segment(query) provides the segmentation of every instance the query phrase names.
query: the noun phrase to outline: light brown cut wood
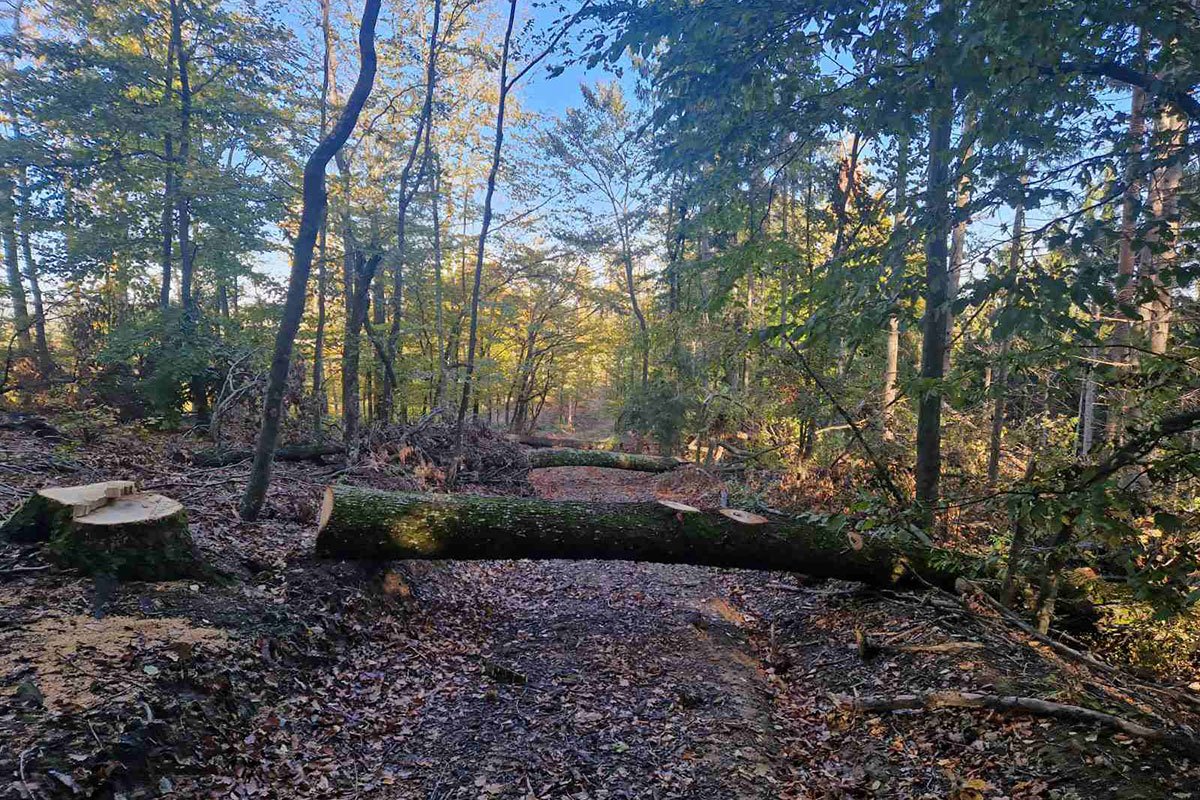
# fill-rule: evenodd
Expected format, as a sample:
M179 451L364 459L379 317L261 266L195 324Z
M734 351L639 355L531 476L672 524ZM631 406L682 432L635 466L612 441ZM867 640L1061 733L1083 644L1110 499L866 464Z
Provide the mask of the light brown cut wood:
M670 500L661 499L657 501L659 504L676 511L684 513L701 513L701 509L687 504Z
M104 506L90 513L75 519L76 524L95 526L111 526L143 522L153 522L169 518L183 511L184 507L177 501L159 494L147 493L138 493L111 500Z
M113 499L134 494L138 490L134 481L118 480L68 487L52 487L39 490L39 495L55 504L72 508L72 517L79 518L92 513L108 504Z
M719 510L720 514L739 523L749 525L760 525L767 524L771 521L767 518L751 512L739 509L725 508Z
M317 529L318 533L325 528L333 512L334 504L334 490L332 486L327 486L323 492L322 501L318 516Z

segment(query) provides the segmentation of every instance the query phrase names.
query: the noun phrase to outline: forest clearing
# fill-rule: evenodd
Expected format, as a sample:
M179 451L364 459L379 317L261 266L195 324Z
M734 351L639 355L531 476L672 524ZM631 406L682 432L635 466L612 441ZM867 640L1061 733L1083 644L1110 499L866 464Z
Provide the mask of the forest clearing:
M1190 798L1200 783L1200 328L1196 312L1200 7L1192 0L1039 4L984 1L473 0L5 0L0 10L0 791L15 798L272 797L405 798Z

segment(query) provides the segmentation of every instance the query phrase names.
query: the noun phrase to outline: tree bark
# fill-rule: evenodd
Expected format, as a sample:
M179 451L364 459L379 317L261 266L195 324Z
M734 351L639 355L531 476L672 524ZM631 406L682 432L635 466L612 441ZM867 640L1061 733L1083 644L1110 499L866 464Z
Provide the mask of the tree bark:
M893 236L901 246L893 246L889 252L889 257L893 262L890 278L895 287L899 287L903 281L907 249L902 245L907 239L907 232L903 230L907 223L907 195L910 139L906 134L899 137L893 221ZM889 315L885 346L885 363L880 412L880 429L883 440L890 441L895 438L892 422L894 414L893 408L898 396L900 329L898 314L894 311Z
M470 318L467 355L460 401L456 421L453 457L447 477L447 484L453 487L462 456L463 433L467 411L470 406L475 367L475 360L478 337L478 314L487 237L493 214L492 204L500 165L504 135L504 124L507 98L510 87L508 79L509 56L518 0L509 0L509 10L501 55L496 126L491 164L487 179L470 301Z
M33 353L33 342L31 333L32 323L29 314L24 285L19 267L19 249L15 218L15 206L13 182L9 176L0 174L0 237L3 241L3 252L6 269L9 297L13 310L13 320L19 351L27 355Z
M406 263L408 210L424 178L430 154L430 129L432 125L433 96L436 83L436 71L441 9L441 0L434 0L426 66L426 84L423 104L408 155L400 176L397 221L397 237L396 260L393 276L393 307L392 322L387 341L386 357L391 367L384 376L382 393L381 416L384 422L392 422L395 404L396 380L395 366L400 347L400 338L404 312L404 280ZM418 152L422 153L416 177L412 177L412 170L417 161ZM405 411L402 406L401 417L403 421Z
M916 443L915 481L917 502L929 524L933 523L933 511L940 497L942 380L944 376L944 357L949 281L947 238L951 222L949 165L953 114L950 77L943 73L938 75L932 88L933 106L930 113L926 213L929 217L925 244L926 260L925 314L923 322L921 377L923 384L919 404ZM954 3L944 3L940 9L942 17L938 50L944 49L953 34Z
M597 559L696 564L723 567L797 571L813 576L862 581L873 585L936 586L953 587L955 578L974 567L974 560L951 551L923 547L913 540L880 537L862 540L804 521L748 515L744 523L719 512L682 510L657 503L592 503L459 495L425 495L382 492L345 486L327 488L319 519L317 550L320 555L360 559Z
M974 130L976 125L974 110L967 113L962 134L967 143L960 163L958 184L956 189L955 204L956 219L952 231L948 267L947 294L947 308L945 314L945 343L943 351L943 375L950 374L952 348L954 337L954 319L952 305L956 298L962 282L962 271L965 259L966 238L969 222L966 211L971 199L971 180L967 167L973 151Z
M995 487L998 481L1003 441L1003 431L1007 408L1008 358L1010 343L1006 336L1000 343L992 384L992 405L987 472L988 487ZM1015 207L1009 258L1009 276L1016 279L1021 263L1021 242L1024 224L1024 199Z
M375 32L381 0L366 0L359 32L360 66L356 83L333 130L322 139L306 163L304 171L301 219L295 245L289 286L271 365L264 402L263 418L250 477L240 505L241 518L250 521L257 519L264 502L279 434L283 401L294 342L302 317L307 293L307 287L318 231L327 206L325 171L329 162L345 143L356 125L373 85L376 69Z
M1124 172L1126 183L1122 198L1121 213L1121 237L1118 255L1118 286L1116 297L1118 320L1113 329L1109 359L1116 364L1116 385L1109 392L1105 429L1105 441L1115 445L1127 414L1126 393L1119 385L1122 375L1133 362L1133 354L1129 347L1133 324L1125 309L1132 305L1136 291L1134 243L1141 190L1141 156L1145 131L1144 113L1145 107L1145 91L1136 87L1132 92L1129 129L1129 153Z
M165 167L163 195L163 203L160 221L160 282L159 307L164 312L170 307L173 261L174 218L176 185L176 158L172 133L169 129L163 135L163 147ZM167 54L165 74L164 105L169 107L173 103L176 41L174 22L172 18Z
M1148 243L1142 252L1143 279L1152 289L1154 297L1146 305L1143 315L1148 332L1149 348L1152 353L1163 354L1167 350L1172 310L1172 297L1168 281L1175 279L1169 274L1177 258L1179 224L1178 191L1183 175L1183 165L1179 157L1186 137L1186 120L1173 106L1165 105L1155 119L1155 132L1159 142L1159 151L1156 155L1161 164L1153 173L1150 191L1150 204L1153 217L1153 226L1147 236ZM1166 282L1163 278L1163 271L1168 273Z
M437 360L436 369L436 383L434 388L432 404L434 408L443 408L445 404L446 381L447 375L445 349L447 345L444 318L443 275L443 257L441 237L441 224L440 213L441 165L435 151L433 157L432 202L434 292L435 332L434 356Z
M55 371L47 340L45 314L39 278L38 266L34 259L30 232L31 193L26 165L21 164L16 169L16 187L18 195L14 200L14 212L21 250L25 265L25 276L28 281L33 308L32 324L34 335L34 353L39 373L45 379ZM13 140L19 142L23 137L20 114L12 91L9 87L5 92L5 98ZM23 31L23 0L17 0L13 5L13 17L11 37L13 49L20 53Z
M313 434L319 440L323 435L324 420L328 411L324 373L324 353L325 347L327 275L328 269L328 207L321 219L318 241L316 302L317 314L312 375L312 392ZM330 0L320 0L322 38L323 42L322 83L320 95L319 126L321 139L327 134L329 93L331 81L332 53L332 30L330 20Z
M674 458L600 450L583 450L559 447L532 450L529 454L529 460L532 468L576 466L603 467L646 472L665 472L678 468L684 463Z
M190 53L183 41L183 11L180 0L170 0L171 38L175 48L180 97L178 163L175 188L177 235L180 257L180 288L185 342L194 336L199 321L193 286L195 249L190 240L191 226L190 188L187 182L191 145L191 123L193 99L190 80ZM204 422L208 416L207 382L202 375L193 375L189 382L192 410L198 420Z

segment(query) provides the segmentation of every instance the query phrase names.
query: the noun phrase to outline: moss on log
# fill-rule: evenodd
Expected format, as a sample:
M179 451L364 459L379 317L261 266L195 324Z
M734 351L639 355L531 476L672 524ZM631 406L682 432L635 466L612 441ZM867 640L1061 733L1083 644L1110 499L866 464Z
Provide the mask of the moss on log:
M204 574L205 570L195 551L188 529L185 509L178 501L156 494L139 492L131 481L112 481L81 486L49 488L38 491L0 527L0 537L18 542L46 542L46 554L57 563L91 574L108 574L124 580L160 580Z
M683 463L674 458L600 450L583 450L568 448L535 449L528 454L531 468L575 466L603 467L646 472L663 472L673 470Z
M845 534L801 520L773 518L762 524L745 524L715 512L686 513L657 503L611 503L555 502L535 499L393 493L341 486L327 488L319 519L318 555L369 560L414 559L607 559L793 571L819 577L855 580L876 585L935 585L952 588L956 577L974 572L979 562L955 552L925 547L913 541L882 537L852 542Z

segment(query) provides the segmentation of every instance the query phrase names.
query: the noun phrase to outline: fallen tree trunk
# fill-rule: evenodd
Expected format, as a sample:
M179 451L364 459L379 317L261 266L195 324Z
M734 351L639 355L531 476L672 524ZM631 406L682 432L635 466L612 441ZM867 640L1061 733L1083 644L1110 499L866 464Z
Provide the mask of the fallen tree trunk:
M559 447L533 450L528 454L531 468L575 466L603 467L646 472L666 472L679 467L683 463L674 458L600 450L583 450Z
M67 438L58 429L41 417L17 412L0 413L0 430L10 430L26 432L40 438L59 440Z
M392 493L342 486L327 488L319 517L318 554L353 559L604 559L793 571L819 577L855 580L874 585L953 586L956 577L976 571L978 560L897 537L854 538L810 522L780 518L768 518L729 509L709 513L678 504L557 502L520 498Z
M278 448L274 454L275 461L305 461L310 460L319 462L325 457L343 455L345 451L343 446L331 444L316 444L314 445L289 445ZM253 459L255 451L247 449L215 450L195 451L191 456L191 461L194 465L202 467L212 467L225 466Z
M73 487L58 487L39 490L0 527L0 539L17 542L46 542L46 552L56 563L79 569L88 574L109 574L121 579L158 580L202 574L204 570L190 538L184 506L174 500L158 494L139 492L132 481L110 481Z
M520 435L512 437L520 443L532 448L568 448L584 450L591 450L598 447L598 442L571 438L538 436L532 435Z

